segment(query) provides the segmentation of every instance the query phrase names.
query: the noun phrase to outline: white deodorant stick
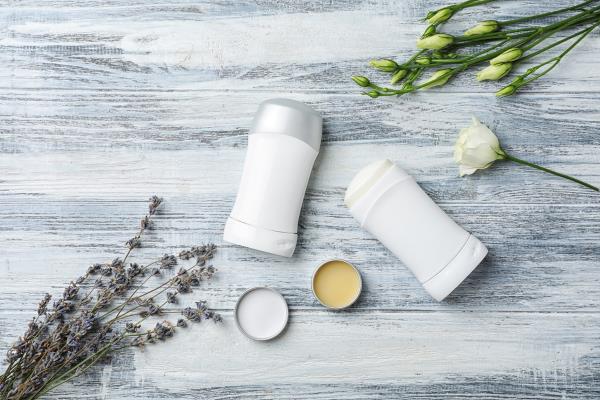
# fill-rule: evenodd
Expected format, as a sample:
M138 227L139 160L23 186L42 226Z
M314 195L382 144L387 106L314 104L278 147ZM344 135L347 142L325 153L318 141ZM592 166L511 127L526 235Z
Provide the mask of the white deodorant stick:
M360 223L362 227L368 231L380 241L408 267L431 296L440 301L450 294L478 265L487 254L487 249L477 238L466 231L455 222L425 193L411 176L388 160L381 160L373 163L362 169L354 178L346 191L345 202L351 213Z
M287 99L272 99L261 103L253 121L248 140L248 145L242 177L234 207L226 223L224 234L224 241L286 257L291 257L296 246L298 221L307 185L314 163L319 151L322 132L322 118L316 111L302 103Z

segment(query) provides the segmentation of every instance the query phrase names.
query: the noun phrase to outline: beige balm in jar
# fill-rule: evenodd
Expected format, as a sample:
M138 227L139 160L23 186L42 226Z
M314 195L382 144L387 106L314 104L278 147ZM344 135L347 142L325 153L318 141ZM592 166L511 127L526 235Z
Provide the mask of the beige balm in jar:
M312 278L312 289L315 296L320 303L328 308L336 310L344 309L352 305L359 298L362 288L362 279L360 274L356 267L346 261L337 259L333 259L325 262L318 266L315 271Z

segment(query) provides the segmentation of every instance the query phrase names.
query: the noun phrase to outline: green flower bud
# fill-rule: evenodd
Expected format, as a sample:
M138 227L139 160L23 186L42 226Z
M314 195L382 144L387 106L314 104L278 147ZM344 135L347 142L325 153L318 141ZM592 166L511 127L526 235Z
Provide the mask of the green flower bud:
M508 96L513 94L517 91L517 87L511 84L497 91L496 94L497 97L503 97Z
M364 93L365 94L372 98L376 98L379 97L379 93L377 91L374 90Z
M434 25L429 25L425 30L421 36L421 38L427 37L432 35L436 33L436 26Z
M369 87L370 85L370 80L367 78L363 76L352 76L352 80L357 84L362 87Z
M518 59L523 55L523 51L521 49L517 48L510 48L499 55L490 60L490 64L499 64L503 63L512 62Z
M428 24L438 24L446 21L453 15L453 11L449 8L444 8L442 9L428 13L427 20Z
M464 36L469 36L485 34L494 32L500 29L500 24L496 21L492 20L483 21L478 23L478 24L464 32Z
M491 80L498 80L505 76L510 71L512 67L512 63L504 63L502 64L490 65L479 72L476 77L478 81Z
M376 69L383 72L392 72L396 71L399 67L399 66L395 61L387 59L379 59L377 60L372 60L368 63Z
M415 62L420 65L429 65L431 62L431 58L426 56L421 56L416 59Z
M417 47L423 49L439 50L446 47L454 42L454 37L450 35L441 33L443 34L436 34L421 39L417 41Z
M408 71L409 70L404 69L400 69L395 73L394 73L390 81L391 84L393 85L399 82L407 75Z
M451 69L443 69L437 71L426 81L419 85L421 89L428 89L436 86L440 86L445 84L450 78L453 74L454 71Z

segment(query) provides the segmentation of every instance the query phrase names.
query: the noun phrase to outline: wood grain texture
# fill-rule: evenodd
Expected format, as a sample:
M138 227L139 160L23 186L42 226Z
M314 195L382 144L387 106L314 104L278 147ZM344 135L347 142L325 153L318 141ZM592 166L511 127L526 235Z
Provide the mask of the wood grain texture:
M211 240L221 247L215 261L220 273L201 295L226 316L224 326L198 326L142 353L127 352L47 397L98 399L300 399L414 399L600 399L600 201L596 194L554 177L504 163L471 177L459 178L450 154L458 131L474 114L487 123L513 154L600 185L600 128L600 38L596 32L556 69L518 97L498 100L491 94L499 84L478 83L465 75L442 89L396 99L371 100L361 95L348 76L365 73L378 77L365 67L371 57L407 56L423 26L421 16L444 1L211 1L13 0L0 6L0 354L21 334L43 292L57 293L91 263L117 257L145 209L145 199L154 192L166 198L165 208L144 243L142 260ZM323 145L308 188L301 218L297 253L289 260L222 243L222 228L234 200L245 150L247 130L258 103L271 97L290 97L313 105L326 118ZM443 303L433 301L400 262L355 223L342 203L344 190L354 173L368 162L388 156L412 174L439 205L488 246L491 252L482 265ZM246 288L264 284L279 289L291 307L290 327L280 339L267 343L252 343L237 331L231 318L235 301ZM366 287L354 308L337 314L324 310L311 295L309 278L316 264L332 256L348 259L361 269ZM496 2L486 7L486 14L506 19L573 3L561 0L545 4L529 0ZM482 18L477 10L462 12L448 28L457 32Z

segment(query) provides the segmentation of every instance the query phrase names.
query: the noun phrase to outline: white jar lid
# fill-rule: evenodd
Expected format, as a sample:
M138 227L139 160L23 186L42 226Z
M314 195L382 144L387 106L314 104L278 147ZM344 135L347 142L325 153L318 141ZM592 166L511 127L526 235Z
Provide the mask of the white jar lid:
M238 327L245 335L254 340L263 341L270 340L278 336L285 329L288 319L288 308L287 303L281 294L273 289L265 287L256 287L246 291L238 300L235 309L235 320Z

